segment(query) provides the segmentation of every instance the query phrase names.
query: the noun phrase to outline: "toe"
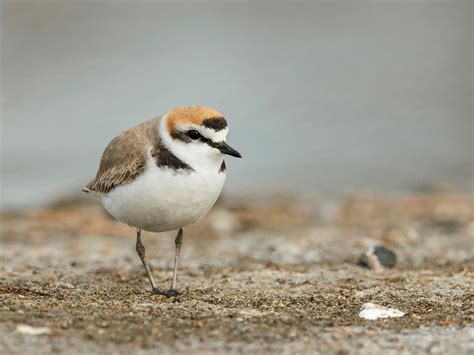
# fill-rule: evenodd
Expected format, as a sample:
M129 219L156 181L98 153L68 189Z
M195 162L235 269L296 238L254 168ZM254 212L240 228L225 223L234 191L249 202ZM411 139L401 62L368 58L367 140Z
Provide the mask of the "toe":
M155 295L163 295L167 297L176 297L180 295L181 294L177 291L172 289L168 290L163 290L156 288L152 290L152 294Z
M180 295L180 293L176 290L171 289L167 291L168 298L169 297L176 297Z

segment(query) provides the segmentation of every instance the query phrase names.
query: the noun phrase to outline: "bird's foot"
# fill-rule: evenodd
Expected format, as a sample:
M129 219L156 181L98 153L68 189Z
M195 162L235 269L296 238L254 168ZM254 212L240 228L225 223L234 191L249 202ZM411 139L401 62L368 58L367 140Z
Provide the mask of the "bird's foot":
M176 290L171 289L169 290L162 290L158 288L154 288L152 291L152 294L155 295L163 295L169 298L174 297L181 295L181 293Z

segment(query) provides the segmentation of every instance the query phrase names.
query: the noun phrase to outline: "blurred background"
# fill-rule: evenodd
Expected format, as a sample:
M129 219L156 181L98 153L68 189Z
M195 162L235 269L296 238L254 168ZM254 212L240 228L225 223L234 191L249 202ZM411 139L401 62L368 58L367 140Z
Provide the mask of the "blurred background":
M293 193L338 195L348 189L407 190L442 184L464 191L472 189L473 175L473 52L472 1L316 1L298 4L236 1L228 2L86 1L1 1L1 94L2 116L1 153L1 208L35 207L80 189L95 175L100 156L107 143L119 132L151 117L164 114L176 105L201 104L217 107L230 121L230 143L244 154L245 160L228 160L227 194L250 194L269 191L289 191Z
M0 354L150 354L158 352L174 354L303 354L307 353L362 354L408 353L473 354L472 292L474 288L473 53L473 0L409 0L280 2L262 1L171 1L1 0L1 128L0 287ZM244 155L244 159L227 159L228 177L223 197L204 219L186 228L177 287L184 292L177 301L149 295L148 284L135 248L133 228L111 218L94 198L79 191L95 175L104 146L119 132L180 105L212 105L225 115L230 125L229 143ZM159 287L170 284L175 230L155 235L143 232L144 245ZM382 322L362 319L359 312L368 302L396 309L407 316Z

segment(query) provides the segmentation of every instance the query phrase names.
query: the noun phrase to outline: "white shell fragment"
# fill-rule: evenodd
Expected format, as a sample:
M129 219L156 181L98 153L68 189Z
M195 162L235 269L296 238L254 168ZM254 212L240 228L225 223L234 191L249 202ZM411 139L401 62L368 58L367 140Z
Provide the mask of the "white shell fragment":
M360 313L359 312L359 317L369 320L375 320L379 318L401 317L405 315L405 313L399 310L378 305L369 302L362 305Z
M16 329L18 332L29 335L35 335L33 336L47 334L51 334L51 330L49 328L45 327L34 327L27 325L18 325Z

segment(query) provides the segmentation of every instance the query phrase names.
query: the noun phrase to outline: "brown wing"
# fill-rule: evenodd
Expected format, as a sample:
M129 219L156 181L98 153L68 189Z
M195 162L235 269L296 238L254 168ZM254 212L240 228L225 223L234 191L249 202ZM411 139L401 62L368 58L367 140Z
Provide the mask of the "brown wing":
M103 193L107 193L117 186L133 181L139 175L144 171L147 158L148 150L152 147L158 147L159 143L158 129L160 118L155 118L129 129L123 132L109 143L102 156L99 168L95 178L86 185L85 191L90 190Z

